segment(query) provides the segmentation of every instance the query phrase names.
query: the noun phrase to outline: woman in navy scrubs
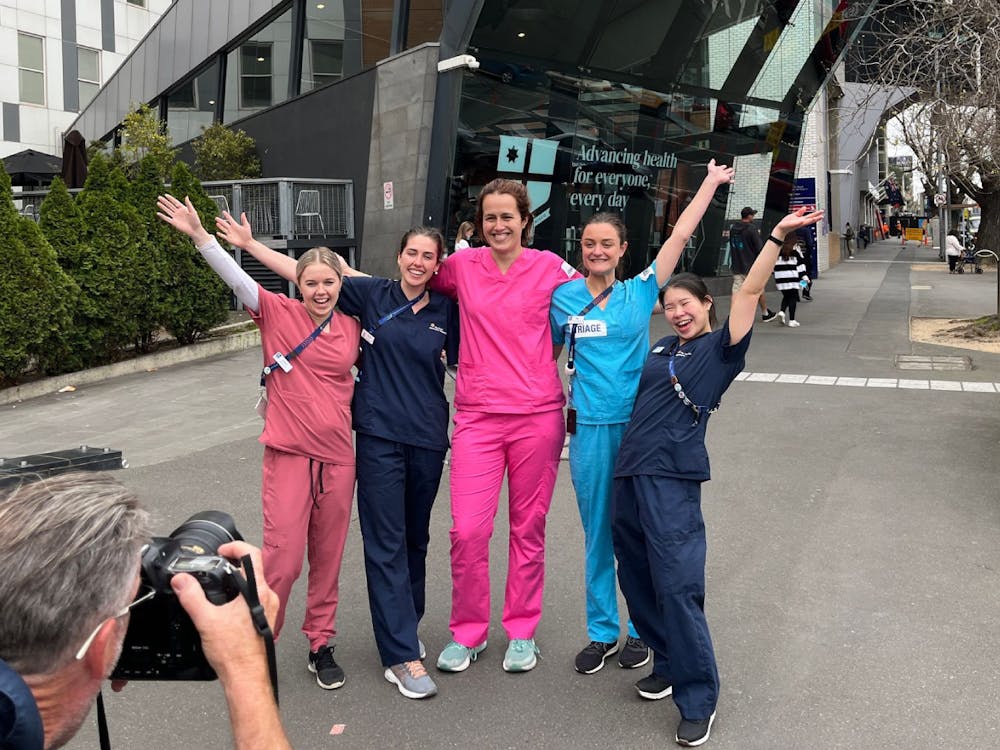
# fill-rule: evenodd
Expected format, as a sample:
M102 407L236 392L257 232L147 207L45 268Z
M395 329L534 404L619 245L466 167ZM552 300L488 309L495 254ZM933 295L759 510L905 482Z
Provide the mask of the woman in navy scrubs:
M781 220L768 238L740 288L732 297L729 319L716 331L712 299L702 279L686 272L672 277L660 293L666 319L675 333L655 343L643 369L631 419L623 437L614 472L613 538L620 584L638 635L654 650L654 673L635 684L643 698L657 699L672 694L681 716L674 740L682 746L697 746L707 741L716 710L720 683L704 609L706 540L700 500L701 483L711 478L704 438L709 415L718 408L721 397L744 366L758 298L771 275L785 235L821 220L823 212L807 213L804 207Z
M420 661L425 656L416 631L425 606L425 567L431 509L436 496L448 447L449 406L443 388L445 365L441 356L443 350L450 365L457 361L459 323L456 303L425 288L444 256L444 238L435 228L417 227L403 235L397 259L400 275L399 281L363 275L347 267L338 305L345 314L358 316L362 324L360 369L352 406L356 443L358 513L363 539L370 608L376 642L385 671L384 675L405 697L417 699L433 696L438 689ZM217 221L220 237L249 252L270 269L285 277L294 272L295 261L255 241L244 215L240 224Z

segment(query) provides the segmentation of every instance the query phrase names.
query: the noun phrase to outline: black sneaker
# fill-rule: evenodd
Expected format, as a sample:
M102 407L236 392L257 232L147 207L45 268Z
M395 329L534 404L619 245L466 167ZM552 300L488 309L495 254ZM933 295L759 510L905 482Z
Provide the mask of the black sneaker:
M328 645L308 654L308 669L316 675L316 682L321 688L329 690L341 687L345 682L345 674L342 668L338 666L333 656L334 647Z
M648 663L650 659L650 652L644 641L639 638L634 638L628 635L626 642L619 655L618 663L621 668L628 669L634 669L642 666Z
M672 695L672 685L654 673L651 674L639 680L635 683L635 687L641 697L648 700L658 700Z
M675 737L675 741L680 745L690 747L700 746L709 739L710 730L715 718L716 714L714 711L709 718L700 720L690 720L682 718L678 726Z
M584 674L590 674L595 673L603 668L605 659L618 652L618 641L608 643L592 641L576 656L575 663L575 670Z
M811 302L813 298L809 294L805 293L803 293L802 297L802 301L805 302Z
M762 314L762 322L771 322L777 318L777 313L769 309L767 309L765 313Z

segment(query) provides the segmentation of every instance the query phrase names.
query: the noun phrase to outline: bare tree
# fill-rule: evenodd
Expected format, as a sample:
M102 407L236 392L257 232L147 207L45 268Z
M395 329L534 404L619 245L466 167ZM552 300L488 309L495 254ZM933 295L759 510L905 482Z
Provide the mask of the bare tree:
M915 154L916 166L935 185L942 172L950 182L953 196L968 196L981 206L980 246L1000 250L1000 2L996 0L879 0L862 36L849 54L848 65L859 81L873 84L873 96L884 96L886 89L904 92L910 104L898 116L903 139Z

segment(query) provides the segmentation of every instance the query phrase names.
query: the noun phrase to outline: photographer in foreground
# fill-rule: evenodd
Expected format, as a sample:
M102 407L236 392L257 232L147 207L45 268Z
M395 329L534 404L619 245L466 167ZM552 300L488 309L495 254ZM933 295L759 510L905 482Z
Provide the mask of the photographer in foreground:
M22 484L0 496L0 748L35 750L63 747L76 733L120 655L131 607L150 593L140 590L140 549L149 540L148 515L131 492L107 476L90 473L73 473ZM226 696L236 749L290 748L284 734L270 684L264 644L253 625L248 607L242 597L218 606L209 603L198 581L184 573L171 578L171 587L198 630L206 659L217 672ZM242 541L220 546L219 554L234 560L248 554L259 572L260 552ZM257 575L258 594L271 623L278 606L277 597Z

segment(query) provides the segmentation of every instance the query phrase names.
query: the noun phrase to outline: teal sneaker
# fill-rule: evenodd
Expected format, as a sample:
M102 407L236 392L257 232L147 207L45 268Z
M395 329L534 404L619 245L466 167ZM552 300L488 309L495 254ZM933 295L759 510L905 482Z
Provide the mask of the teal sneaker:
M507 648L503 662L503 669L508 672L526 672L536 667L539 651L533 639L512 639Z
M487 641L473 647L468 647L452 640L442 651L437 660L437 668L442 671L453 672L460 672L466 670L470 665L487 646Z

